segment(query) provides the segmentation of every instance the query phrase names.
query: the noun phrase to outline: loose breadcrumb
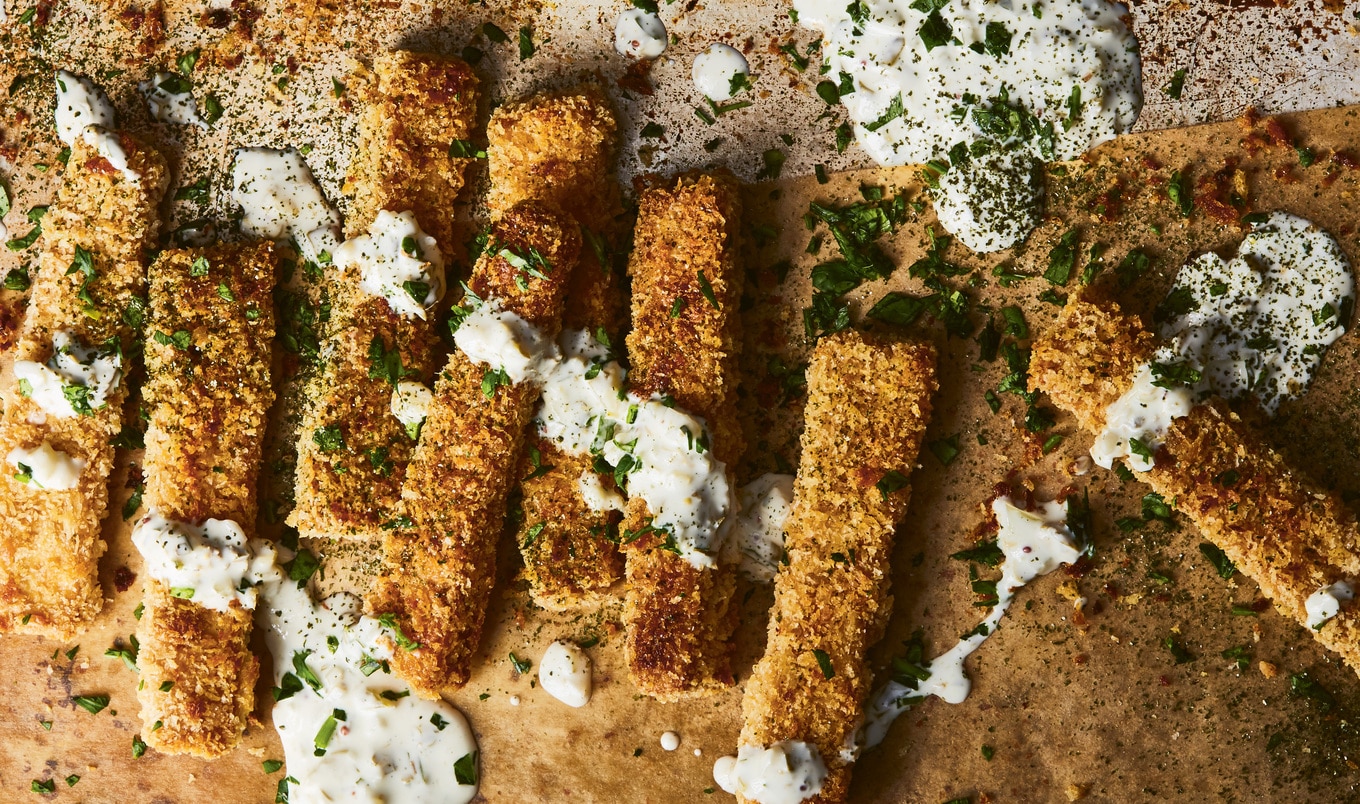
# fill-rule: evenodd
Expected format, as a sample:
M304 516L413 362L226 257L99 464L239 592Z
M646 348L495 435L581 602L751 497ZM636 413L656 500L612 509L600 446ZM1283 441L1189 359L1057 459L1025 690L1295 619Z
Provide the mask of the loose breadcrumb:
M368 607L375 616L391 615L406 639L420 644L411 650L396 646L391 667L420 694L431 698L467 682L489 604L495 572L495 556L527 426L541 393L531 382L498 386L488 398L482 387L487 369L455 350L434 387L435 396L409 468L402 494L401 518L390 524L384 539L384 573L369 596ZM494 241L522 251L534 247L552 268L545 277L517 284L521 271L490 248L477 261L469 286L480 299L494 298L551 337L558 333L565 288L580 255L580 234L570 218L541 204L527 203L508 210L491 228Z
M169 519L197 524L208 518L233 520L250 538L254 531L262 444L274 395L270 371L274 325L272 293L276 269L272 243L162 252L149 271L149 333L189 332L189 349L151 337L145 345L148 378L143 391L149 416L144 463L146 508ZM159 752L214 758L238 745L252 710L259 665L249 646L252 612L236 605L222 613L173 596L164 584L148 576L144 587L143 614L137 625L143 740Z
M785 526L788 561L777 573L765 653L753 670L743 701L742 745L768 746L780 741L798 740L816 745L829 772L816 802L845 802L852 768L840 755L859 723L873 673L865 663L866 651L880 640L893 605L889 590L895 530L905 514L911 491L905 480L913 471L932 409L932 397L937 389L935 349L930 345L868 336L852 330L823 338L814 351L807 370L808 392L802 447L791 512ZM894 471L902 484L894 483L880 488L879 483Z
M356 276L330 269L324 286L332 306L321 349L322 364L307 384L299 437L295 490L296 504L287 521L304 536L379 539L382 525L394 519L414 442L390 411L392 387L387 377L371 376L371 351L376 338L385 351L398 350L407 379L427 381L435 367L436 332L433 320L398 315L385 301L360 291ZM346 227L349 237L363 234L381 211L413 212L422 230L435 238L448 263L458 247L454 235L454 203L463 187L469 158L451 156L450 143L468 138L476 119L479 83L468 65L457 59L397 50L375 59L376 85L361 124L359 148L346 188L356 199ZM312 437L319 429L340 427L345 448L328 452Z
M1221 401L1213 398L1171 422L1153 468L1139 477L1175 506L1245 574L1257 582L1279 611L1307 627L1305 601L1322 587L1360 574L1360 524L1339 498L1290 465ZM1141 320L1108 301L1073 296L1052 328L1035 341L1031 365L1031 387L1045 392L1093 434L1104 427L1104 409L1127 390L1139 365L1151 356L1155 343ZM1350 603L1319 629L1309 629L1319 642L1341 655L1351 667L1360 673L1360 607Z
M540 200L574 215L585 236L579 265L568 285L562 326L618 336L623 324L622 275L612 258L620 239L621 192L614 174L617 143L615 116L606 94L594 83L567 90L541 93L499 106L488 125L488 163L491 186L487 202L494 217L521 201ZM580 493L578 479L593 466L590 458L565 454L551 441L535 438L520 467L523 516L516 538L524 561L524 574L535 602L548 610L563 610L599 602L623 576L623 559L610 535L618 530L619 512L592 510Z
M106 548L100 525L108 506L108 481L115 453L111 442L121 429L126 386L123 380L108 394L107 405L89 416L46 417L32 401L21 396L12 379L3 390L6 405L0 424L0 632L31 633L67 638L82 628L103 608L103 592L97 578L98 560ZM73 146L56 199L43 219L38 268L14 358L44 362L51 357L54 332L65 330L90 347L116 339L126 355L136 337L146 282L145 253L154 246L160 224L159 205L168 177L163 156L133 136L122 134L120 143L140 181L132 182L80 138ZM86 462L77 487L68 491L42 490L16 480L12 466L3 460L15 447L34 448L46 440L56 449ZM94 275L85 287L92 304L81 298L84 272L71 272L79 249L90 254Z
M670 394L678 406L704 419L711 433L714 455L727 466L735 466L745 448L735 410L740 338L740 301L745 277L737 261L740 196L735 180L725 174L687 174L670 183L644 191L640 197L634 249L628 268L632 281L632 330L627 339L632 390L641 395ZM642 692L664 701L715 693L733 684L730 640L737 612L731 601L736 582L731 566L701 569L659 546L656 538L644 537L627 544L626 652L632 677ZM642 529L649 515L645 501L633 498L625 511L623 532Z

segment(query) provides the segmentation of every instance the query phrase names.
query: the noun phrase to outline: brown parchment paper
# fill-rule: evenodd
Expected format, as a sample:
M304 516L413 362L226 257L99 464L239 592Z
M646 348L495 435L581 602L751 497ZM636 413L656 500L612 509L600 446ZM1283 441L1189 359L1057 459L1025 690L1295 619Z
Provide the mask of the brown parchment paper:
M895 614L874 661L881 668L917 628L936 654L979 620L965 565L947 556L968 546L993 484L1014 473L1049 496L1068 486L1089 490L1096 518L1095 555L1085 575L1054 574L1024 590L1002 628L969 663L974 692L962 706L930 700L899 719L886 743L858 764L853 795L862 801L1050 801L1357 800L1360 680L1268 607L1256 616L1232 616L1232 604L1252 605L1260 595L1248 579L1221 580L1198 553L1199 533L1155 524L1124 534L1112 521L1137 514L1144 488L1101 471L1075 478L1068 469L1090 442L1061 417L1055 430L1068 438L1048 456L1023 428L1023 406L1011 395L994 415L981 397L1005 372L1000 364L979 363L977 345L923 319L912 330L941 346L941 389L929 440L958 436L962 452L948 467L924 451L895 559ZM782 68L777 43L811 39L769 5L662 5L676 43L672 59L654 66L652 98L616 88L625 65L607 48L620 4L263 3L216 10L190 4L38 3L44 26L14 24L26 6L7 0L11 25L0 37L0 167L16 201L5 221L14 236L28 231L23 213L51 196L58 147L52 134L50 71L60 66L106 83L127 125L150 136L172 156L178 189L207 178L206 199L168 200L174 227L202 216L233 237L226 175L233 148L245 145L301 146L329 196L344 209L343 176L353 146L363 65L378 48L402 45L458 52L469 42L484 50L491 100L596 73L612 88L624 123L623 175L715 163L753 179L768 147L788 149L787 180L748 189L748 266L751 274L743 400L751 449L738 478L796 465L801 404L780 391L781 366L798 367L810 348L800 324L812 264L836 255L830 237L817 258L805 253L807 201L858 199L862 183L925 202L916 169L837 173L826 186L807 175L813 163L849 168L859 156L833 154L812 82ZM687 704L662 705L637 697L624 668L618 605L581 615L552 616L533 608L515 578L517 555L507 542L477 672L465 689L449 696L473 724L482 754L482 797L488 801L676 802L731 799L712 788L711 762L736 747L741 690ZM1049 174L1050 218L1016 253L977 258L951 247L946 258L975 268L976 285L957 280L979 311L1019 304L1034 331L1050 323L1058 309L1037 299L1049 285L1039 277L1001 288L993 268L1041 275L1057 237L1080 228L1082 266L1090 243L1105 243L1107 272L1135 245L1153 255L1152 271L1123 294L1134 308L1150 312L1187 256L1208 249L1231 251L1243 232L1196 215L1186 222L1167 203L1163 183L1174 168L1196 180L1236 160L1245 175L1253 210L1283 209L1311 218L1338 238L1353 264L1360 264L1355 227L1360 174L1331 157L1360 152L1360 108L1350 107L1286 117L1286 128L1318 157L1306 170L1289 146L1246 152L1237 122L1125 137ZM266 776L260 761L283 758L263 705L240 750L214 762L131 752L137 721L134 674L102 652L133 632L141 566L119 515L140 456L121 455L100 575L109 601L97 623L74 642L0 637L0 801L29 801L31 780L55 778L60 801L269 802L284 771ZM1294 460L1354 500L1360 489L1360 336L1350 333L1330 351L1312 391L1268 426L1270 438ZM758 106L707 128L693 119L687 57L716 39L744 46L760 74ZM222 122L206 130L151 123L134 85L193 47L201 50L194 91L217 93L226 111ZM595 698L581 711L561 705L511 669L510 651L535 661L553 639L594 640ZM888 289L924 292L905 268L921 255L933 215L927 204L882 244L901 267L891 280L867 284L850 295L856 318ZM1187 17L1162 26L1156 5L1134 7L1135 25L1159 76L1175 67ZM365 545L316 545L328 558L320 588L364 588L374 563ZM736 663L739 683L760 654L769 590L753 587L744 600ZM1289 693L1289 675L1305 670L1336 698L1331 707ZM21 294L0 292L0 339L7 345L21 309ZM1212 81L1222 99L1203 114L1235 113L1234 76L1226 70ZM1349 59L1342 13L1313 9ZM70 702L79 694L108 694L110 708L93 717ZM521 63L515 42L519 26L533 26L538 54ZM1093 212L1117 184L1122 210L1112 221ZM473 31L487 20L502 26L512 42L496 45ZM665 138L639 143L634 133L651 118L665 123ZM1196 658L1178 666L1160 642L1172 635ZM1242 672L1221 652L1247 645L1252 666ZM680 750L663 752L658 737L668 729L682 735ZM1244 16L1260 29L1278 12L1251 8ZM21 264L24 256L0 249L0 272ZM1298 96L1323 106L1334 96L1320 78L1318 94ZM1149 101L1175 121L1149 79ZM786 259L792 268L782 283L774 268ZM1088 600L1079 617L1070 597ZM267 514L260 530L279 532Z

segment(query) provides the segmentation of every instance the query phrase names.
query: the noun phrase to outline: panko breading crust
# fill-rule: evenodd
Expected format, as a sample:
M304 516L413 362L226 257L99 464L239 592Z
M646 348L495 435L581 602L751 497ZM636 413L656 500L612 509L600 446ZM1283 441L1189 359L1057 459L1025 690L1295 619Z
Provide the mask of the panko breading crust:
M262 444L274 395L270 368L274 330L273 290L276 266L272 243L164 251L149 270L149 316L147 320L145 405L150 413L144 460L146 508L172 520L199 523L208 518L235 520L249 538L254 534ZM252 709L259 665L249 646L252 612L237 605L222 613L173 596L164 584L147 576L144 588L143 613L137 625L143 740L157 751L214 758L238 745ZM191 346L185 350L154 335L189 332ZM197 261L208 266L203 276L194 276Z
M410 651L397 645L391 667L420 694L431 698L467 682L490 600L495 571L495 554L505 518L508 493L515 480L526 429L541 391L531 382L495 387L489 398L482 388L487 369L455 350L435 384L435 396L409 468L402 494L401 519L391 524L384 540L385 571L367 600L374 616L392 615L404 638L420 644ZM517 313L550 337L558 333L565 289L579 257L580 237L575 221L548 207L530 202L508 210L492 227L491 242L523 251L534 247L552 268L543 279L529 278L520 288L521 271L490 247L478 259L469 286L479 298L499 300L505 310Z
M322 346L322 365L308 383L298 443L295 506L288 520L303 536L379 539L382 524L394 520L408 463L415 445L389 410L393 387L386 378L371 376L370 351L376 337L384 350L398 350L409 379L427 381L435 367L436 330L433 321L399 315L385 301L360 291L357 276L330 269L325 285L332 307ZM450 155L451 142L468 138L476 119L478 82L470 67L460 60L398 50L378 57L375 62L376 84L361 124L359 147L346 188L356 199L345 229L350 237L364 234L380 211L413 212L422 230L434 237L447 260L456 252L453 203L463 188L466 169L472 160ZM318 429L338 425L346 448L328 453L312 436Z
M793 506L785 526L788 561L776 574L766 649L746 686L740 744L766 746L794 739L816 745L829 771L820 794L810 801L845 802L852 766L839 756L860 720L873 673L865 664L866 651L880 640L892 609L890 582L895 530L906 514L910 485L885 494L877 485L891 471L910 477L923 440L937 387L935 348L927 344L880 338L850 330L820 340L807 369L808 396ZM823 651L834 674L827 678L814 651Z
M642 193L629 270L632 281L632 330L627 338L632 389L640 395L670 394L679 407L703 418L712 434L714 455L731 468L744 452L744 440L735 412L741 338L739 307L745 277L737 261L741 203L735 180L724 174L688 174ZM646 536L625 544L629 589L625 604L626 652L632 678L643 692L664 702L713 693L732 685L730 638L738 615L731 601L736 579L730 566L699 570L674 553L658 548L658 539ZM628 503L621 532L640 530L650 517L644 500L634 499Z
M48 417L30 400L20 396L12 378L3 391L7 402L0 424L0 596L0 631L71 637L103 609L103 593L97 578L98 560L106 548L99 528L108 506L108 482L115 452L111 442L121 429L126 386L122 380L108 396L107 405L90 416ZM44 362L51 356L53 333L64 328L89 346L117 339L126 354L138 332L146 281L145 253L154 246L160 224L159 203L169 178L163 156L134 137L122 133L120 143L140 181L130 182L81 138L74 143L55 202L42 221L38 269L14 359ZM68 491L40 490L18 481L4 457L15 447L34 448L46 439L59 451L87 462L77 487ZM86 276L72 270L78 247L90 253L95 274L86 288L94 303L90 310L79 295Z
M1292 467L1219 399L1211 399L1171 423L1153 469L1138 476L1181 511L1247 575L1257 582L1279 611L1307 627L1305 600L1325 585L1360 576L1360 524L1338 497ZM1137 368L1151 356L1156 342L1140 320L1109 301L1073 296L1052 328L1035 341L1031 362L1031 387L1048 393L1056 404L1072 413L1086 429L1096 434L1104 425L1104 410L1130 387ZM1338 615L1313 633L1318 641L1340 655L1360 673L1360 607L1347 603Z
M540 200L571 213L586 231L580 262L568 285L562 327L619 335L623 321L622 276L612 257L620 239L621 196L614 169L617 147L616 120L607 97L596 84L587 84L578 88L538 94L497 107L488 126L489 207L495 217L519 201ZM517 538L534 602L550 610L563 610L600 601L623 575L623 559L609 535L618 528L618 512L592 510L581 496L577 479L593 465L590 456L568 456L551 442L530 436L532 448L539 452L536 466L526 449L520 469L523 516ZM589 241L593 236L602 247L598 254Z

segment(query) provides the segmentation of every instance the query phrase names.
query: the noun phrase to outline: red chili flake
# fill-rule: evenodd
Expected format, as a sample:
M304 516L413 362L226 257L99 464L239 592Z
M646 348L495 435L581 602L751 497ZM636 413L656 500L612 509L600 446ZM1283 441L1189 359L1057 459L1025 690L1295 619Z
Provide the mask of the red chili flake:
M1170 678L1166 675L1159 676L1159 685L1165 687L1171 686L1172 682Z
M118 567L115 571L113 580L116 590L121 593L128 591L136 579L136 574L131 571L126 565Z

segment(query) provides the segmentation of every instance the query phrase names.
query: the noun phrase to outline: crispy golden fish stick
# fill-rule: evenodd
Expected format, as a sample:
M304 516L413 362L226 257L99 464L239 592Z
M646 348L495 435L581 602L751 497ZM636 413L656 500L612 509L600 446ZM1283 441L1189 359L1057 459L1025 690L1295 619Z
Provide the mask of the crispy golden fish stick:
M488 158L491 188L487 201L494 217L520 201L540 200L571 212L583 228L587 242L567 289L563 327L618 335L622 322L622 288L611 258L620 238L621 192L613 171L617 145L615 116L605 93L593 83L573 90L540 94L498 107L488 126ZM620 519L617 511L593 511L581 496L578 479L593 466L590 456L570 455L531 431L519 475L524 515L517 538L534 602L548 610L563 610L599 601L623 575L623 558L610 538Z
M627 339L631 367L630 382L638 395L671 395L678 406L704 419L712 436L715 457L731 468L744 452L744 440L735 412L740 336L740 301L745 276L737 263L740 198L736 183L729 176L692 174L642 193L629 271L632 281L633 328ZM627 595L625 608L626 650L632 678L644 693L663 701L710 694L732 685L730 638L735 625L736 609L730 605L736 578L730 566L698 569L677 554L661 549L655 537L642 537L626 544ZM642 530L650 517L645 500L629 500L622 532Z
M880 640L893 605L889 589L895 529L905 515L910 494L906 480L914 466L931 413L931 399L937 388L935 348L925 344L880 339L848 331L822 339L815 349L808 368L808 396L793 506L785 527L788 562L776 575L766 650L746 685L740 744L767 747L782 741L800 741L816 746L829 772L816 802L845 802L852 768L839 754L859 722L872 674L865 664L866 651Z
M120 376L108 392L104 406L66 418L47 414L14 378L5 381L5 410L0 423L0 631L69 637L89 622L102 608L103 597L96 566L106 547L99 528L108 504L108 479L114 462L113 438L120 432L127 387ZM141 175L138 182L130 181L83 139L75 140L55 202L42 220L39 266L14 359L43 364L54 358L54 337L65 332L76 344L124 353L138 333L144 309L146 252L153 248L160 223L158 207L168 176L162 155L126 133L119 137L130 169ZM18 450L35 450L45 444L84 466L74 487L63 491L20 481L24 474L9 458Z
M372 358L377 343L386 352L397 350L407 379L427 381L433 371L437 338L434 320L400 315L385 300L364 293L353 278L331 270L326 286L333 308L322 346L322 365L308 385L298 446L296 505L288 520L303 536L331 536L368 539L381 537L381 525L395 518L406 470L415 443L389 409L393 386ZM347 187L356 200L346 226L349 237L363 234L381 211L413 212L421 229L435 238L443 254L454 254L453 203L461 191L469 159L450 155L451 142L468 138L476 119L478 82L470 67L458 59L400 51L377 57L375 94L361 123L359 148ZM347 449L327 452L311 435L319 429L338 423L342 426Z
M145 402L150 414L144 463L146 507L168 519L197 524L209 518L235 521L249 538L254 532L262 443L274 394L270 374L275 266L272 243L163 252L149 271L149 315L147 323ZM249 646L252 612L236 604L221 612L172 595L168 585L148 576L144 586L143 613L138 625L142 738L157 751L214 758L238 745L252 708L259 665ZM187 333L189 349L174 341L175 333Z
M395 627L397 645L391 665L418 693L430 698L466 683L479 641L495 575L495 550L502 531L508 493L514 483L525 431L541 392L533 382L497 383L494 368L476 364L461 351L454 351L436 383L433 401L405 480L401 518L390 525L384 541L385 567L368 601L370 611ZM491 243L475 265L469 287L481 299L496 299L504 310L521 316L549 338L557 336L566 286L579 258L581 239L574 220L532 201L506 211L491 229ZM530 278L516 263L533 249L550 269L540 278Z
M1360 525L1339 498L1292 467L1218 399L1196 405L1187 416L1173 419L1151 470L1139 476L1180 510L1247 575L1257 582L1279 611L1307 626L1306 600L1323 587L1360 576ZM1153 355L1155 340L1137 317L1123 313L1114 302L1073 297L1053 327L1035 342L1031 362L1031 387L1045 392L1092 434L1104 429L1106 409L1131 386L1136 370ZM1343 604L1339 613L1312 633L1360 673L1360 612L1354 604Z

